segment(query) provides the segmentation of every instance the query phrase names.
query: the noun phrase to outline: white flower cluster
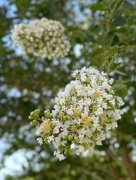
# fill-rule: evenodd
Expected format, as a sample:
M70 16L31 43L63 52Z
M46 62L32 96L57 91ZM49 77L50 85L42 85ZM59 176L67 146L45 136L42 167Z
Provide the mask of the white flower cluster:
M115 95L112 89L113 79L107 79L107 74L103 72L99 72L98 70L91 67L86 69L85 67L80 70L74 71L72 75L75 79L68 84L63 92L59 92L55 100L54 110L51 111L47 110L44 113L46 118L42 118L42 122L40 125L40 130L42 139L46 142L55 146L56 150L54 154L61 160L65 158L65 154L69 148L70 149L72 144L74 144L76 148L76 154L78 155L88 149L92 149L96 145L101 145L106 136L106 132L118 126L116 121L120 119L123 112L120 108L123 104L123 102L121 98ZM41 140L37 140L41 143Z
M14 43L21 48L24 52L30 54L28 53L33 54L38 57L51 59L52 58L65 57L68 53L70 49L70 44L67 38L64 33L64 28L62 24L60 22L52 20L49 20L45 18L40 19L42 20L36 20L34 21L30 24L22 23L14 26L14 29L10 32L12 32L12 36L11 37Z

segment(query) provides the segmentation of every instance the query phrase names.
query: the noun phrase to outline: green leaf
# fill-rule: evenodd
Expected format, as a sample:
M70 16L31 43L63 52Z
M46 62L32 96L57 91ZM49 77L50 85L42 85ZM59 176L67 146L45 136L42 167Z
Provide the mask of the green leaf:
M119 40L120 41L118 36L115 34L111 45L113 46L114 45L119 44Z
M117 53L124 48L124 46L120 46L116 45L114 46L112 46L106 49L108 50L105 51L105 55L109 58Z
M90 4L90 8L92 11L103 10L101 11L105 10L105 8L103 4L104 3L99 2L91 5Z
M124 72L117 70L115 70L115 73L121 75L121 76L125 76L126 74Z
M115 10L116 11L121 5L123 1L124 0L116 0L112 2L111 5L111 9Z
M114 26L121 26L127 23L127 19L125 17L121 16L119 17L118 17L114 20L113 20L111 24Z
M113 63L110 68L111 73L112 72L118 69L119 67L120 69L120 66L124 63L122 62L118 63Z
M95 40L94 36L90 35L85 35L84 37L84 41L87 42L94 42Z
M129 78L128 78L124 80L116 80L115 79L114 84L125 84L133 80L132 79L131 77Z
M114 36L114 32L111 32L107 33L107 34L104 39L104 42L103 43L107 46L111 46L112 43L115 35Z
M119 96L123 98L127 95L127 89L126 85L122 84L118 83L120 84L115 84L113 85L113 89L116 95Z
M91 54L91 59L96 60L94 59L99 59L102 55L104 50L102 49L104 48L98 48L94 50Z

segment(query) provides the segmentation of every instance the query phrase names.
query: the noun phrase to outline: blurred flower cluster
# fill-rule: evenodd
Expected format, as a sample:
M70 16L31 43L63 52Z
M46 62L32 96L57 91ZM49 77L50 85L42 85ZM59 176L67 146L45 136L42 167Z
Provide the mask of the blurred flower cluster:
M18 46L27 54L32 54L38 57L51 59L52 58L65 57L68 53L70 49L70 44L67 38L64 33L64 28L62 24L60 22L52 20L49 20L45 18L40 19L42 20L36 20L29 24L23 23L16 25L15 25L13 30L11 31L12 35L11 37L14 43Z
M54 153L60 160L64 159L67 152L71 147L72 144L74 144L76 148L76 154L78 155L86 150L90 150L96 145L101 145L103 140L106 138L106 132L117 127L117 120L121 119L120 118L124 111L119 109L123 105L123 101L120 97L116 96L112 88L113 83L113 79L108 79L106 73L98 71L98 70L92 67L87 68L85 67L80 70L75 70L72 75L75 80L73 80L66 86L64 91L58 93L58 95L55 99L54 111L46 110L45 109L44 116L40 118L39 114L39 110L32 111L29 117L32 126L39 125L40 129L40 137L36 140L41 144L45 142L53 145L57 149Z

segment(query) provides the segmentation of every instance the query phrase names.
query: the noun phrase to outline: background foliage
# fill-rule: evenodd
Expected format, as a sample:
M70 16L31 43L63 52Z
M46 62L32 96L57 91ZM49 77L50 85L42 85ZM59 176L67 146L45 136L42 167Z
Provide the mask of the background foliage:
M54 180L58 179L65 180L88 180L136 180L136 140L135 142L136 135L136 64L136 0L56 0L8 0L0 6L0 17L1 21L0 32L0 124L1 146L0 167L2 172L4 168L9 162L10 157L16 157L16 163L20 163L21 168L13 168L8 170L5 180L44 180L42 179ZM119 123L118 129L107 135L107 140L105 140L102 146L96 147L94 152L90 152L85 156L78 157L70 152L67 159L60 162L54 158L52 147L46 145L41 146L37 145L36 138L36 129L30 128L28 117L30 112L39 107L42 111L48 108L52 108L56 94L62 88L71 80L70 74L75 69L90 65L95 66L100 70L104 70L117 81L115 88L116 92L122 96L126 95L125 85L127 85L128 94L125 99L125 103L124 107L125 113ZM72 48L67 58L50 60L37 58L31 56L27 57L16 47L13 44L10 38L10 32L14 24L25 22L42 17L46 17L52 19L62 22L66 28L66 33L70 40Z

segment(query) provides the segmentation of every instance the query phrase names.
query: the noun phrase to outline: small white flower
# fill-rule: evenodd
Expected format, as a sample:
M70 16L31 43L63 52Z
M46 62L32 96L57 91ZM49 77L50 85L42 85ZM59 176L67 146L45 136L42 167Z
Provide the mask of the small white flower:
M78 155L86 150L85 149L84 147L80 145L80 147L79 145L77 150L76 151L77 156Z
M66 157L58 151L55 151L54 154L60 161L65 159Z
M121 117L123 110L120 110L120 106L123 105L123 101L120 97L116 96L113 90L112 91L112 86L113 80L108 79L106 73L100 72L98 70L91 67L86 69L85 67L80 70L77 70L72 74L75 79L69 83L63 91L59 92L57 97L55 100L54 110L51 111L51 116L50 120L52 129L46 134L46 139L49 143L53 144L56 149L54 154L62 161L65 157L62 151L69 150L72 144L74 144L76 149L76 154L78 155L86 150L90 150L96 145L102 145L102 141L106 139L106 134L112 129L117 128L117 122Z
M54 140L54 136L52 136L54 135L50 136L47 138L48 142L49 143L50 143Z
M97 146L98 145L102 145L102 144L101 140L97 140L99 141L96 141Z
M85 82L87 77L86 78L86 74L82 74L81 77L81 81Z
M48 59L61 57L65 57L68 53L70 49L70 44L67 38L64 33L64 28L62 24L60 22L46 19L47 18L43 18L40 20L36 20L29 24L24 23L16 25L15 25L13 30L11 31L12 35L11 37L14 43L18 46L27 54L29 53L42 58L48 58Z
M43 143L43 139L40 137L39 138L38 136L37 141L41 146Z
M78 70L74 70L76 71L73 71L72 76L75 77L76 77L77 73L78 75Z

